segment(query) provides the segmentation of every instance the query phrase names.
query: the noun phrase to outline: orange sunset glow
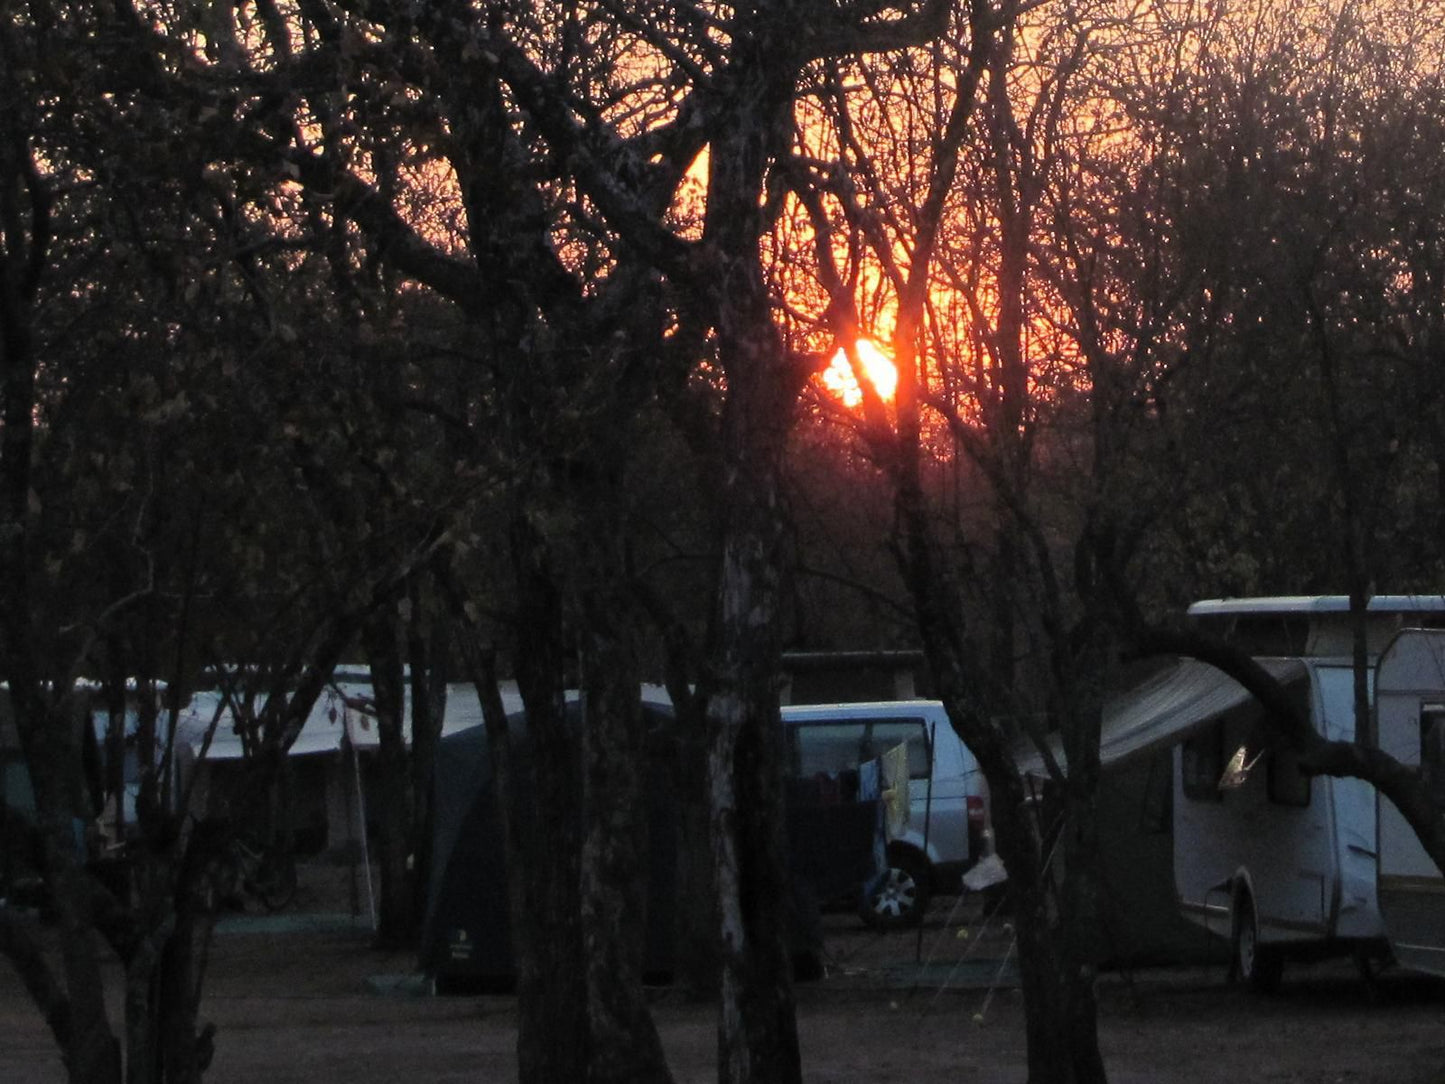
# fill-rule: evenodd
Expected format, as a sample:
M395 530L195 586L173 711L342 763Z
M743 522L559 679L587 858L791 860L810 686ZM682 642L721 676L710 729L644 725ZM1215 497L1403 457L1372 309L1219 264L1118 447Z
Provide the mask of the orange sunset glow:
M860 338L855 347L858 361L865 376L882 399L891 401L897 386L897 371L891 360L870 340ZM862 402L863 394L845 349L840 347L821 377L823 386L849 409Z

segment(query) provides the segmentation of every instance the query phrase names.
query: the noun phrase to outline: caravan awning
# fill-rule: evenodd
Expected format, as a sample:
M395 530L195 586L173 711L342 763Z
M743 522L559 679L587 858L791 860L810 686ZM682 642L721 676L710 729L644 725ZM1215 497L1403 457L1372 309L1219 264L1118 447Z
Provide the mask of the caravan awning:
M1236 681L1214 666L1192 659L1181 659L1136 687L1105 704L1100 741L1101 766L1107 767L1121 764L1179 742L1193 730L1250 700L1252 696ZM1296 658L1256 660L1277 680L1288 685L1307 678L1306 664ZM1043 757L1027 742L1017 758L1024 774L1047 776ZM1055 736L1051 741L1054 754L1063 764L1061 745Z

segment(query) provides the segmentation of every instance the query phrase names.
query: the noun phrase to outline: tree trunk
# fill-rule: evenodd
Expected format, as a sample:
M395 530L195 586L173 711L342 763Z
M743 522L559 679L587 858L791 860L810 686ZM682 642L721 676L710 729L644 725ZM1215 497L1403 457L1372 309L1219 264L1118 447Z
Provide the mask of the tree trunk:
M801 1068L787 940L792 900L786 865L782 771L782 729L778 709L781 579L785 565L785 543L778 491L778 463L795 391L778 373L783 353L768 322L752 322L753 334L727 344L730 386L723 423L726 461L725 514L712 665L714 683L708 705L708 775L721 933L722 991L719 1080L724 1082L799 1081Z
M409 762L411 799L409 852L411 856L412 913L418 923L425 911L427 887L430 881L431 844L434 827L432 776L447 703L449 625L440 613L429 613L424 610L417 584L412 582L412 616L408 623L408 653L411 671L411 746Z
M198 932L195 908L187 902L176 910L172 920L166 923L167 930L155 985L159 995L155 1006L156 1028L161 1040L165 1084L199 1084L209 1059L209 1034L198 1041L197 1018L200 983L198 979L197 936L209 936L209 929Z
M1022 786L994 788L993 779L989 780L998 853L1008 871L1025 1019L1026 1046L1030 1084L1064 1084L1071 1079L1071 1029L1066 1008L1066 990L1061 980L1062 962L1056 940L1058 921L1056 902L1049 882L1050 872L1045 866L1047 839L1041 835L1032 804L1020 801L1026 796Z
M519 594L516 657L518 684L527 715L526 753L512 758L510 773L515 784L507 813L516 836L517 864L508 867L509 882L521 890L513 899L512 946L518 981L518 1055L520 1084L586 1080L588 1064L586 978L579 914L581 755L577 731L566 723L563 694L562 607L547 545L520 513L513 523L512 542Z
M1064 1020L1067 1026L1070 1075L1065 1079L1086 1084L1107 1079L1098 1042L1095 945L1103 922L1097 806L1097 794L1101 784L1100 741L1105 687L1115 661L1114 638L1109 626L1092 619L1082 628L1081 647L1067 641L1054 645L1059 660L1055 668L1056 711L1063 737L1069 775L1062 786L1065 797L1061 830L1062 869L1052 871L1061 899L1061 914L1054 940L1060 957L1058 981L1062 988Z
M32 952L13 930L0 939L9 956L27 966L26 986L43 999L40 1005L64 1054L70 1080L90 1084L120 1084L121 1053L106 1016L96 943L88 916L89 884L77 846L77 825L85 824L78 792L79 754L69 688L55 683L53 697L44 692L30 583L36 518L32 507L38 359L33 329L34 307L50 238L50 193L21 123L26 114L18 108L0 109L0 204L8 209L0 241L0 438L0 666L6 682L23 753L34 787L44 881L53 903L60 940L62 984L56 982L39 952Z
M78 827L89 823L81 811L78 744L74 738L78 723L67 708L49 709L39 694L18 686L12 677L11 693L24 756L34 789L43 860L44 879L59 934L61 972L64 979L64 1031L56 1033L64 1053L69 1079L77 1084L120 1084L122 1065L121 1045L110 1028L105 1008L97 939L90 916L91 884L80 853ZM60 704L69 705L71 697L64 697Z
M211 895L207 890L220 836L200 830L192 833L178 862L172 855L141 858L135 870L139 932L126 944L117 946L126 967L126 1084L199 1084L213 1054L214 1025L198 1027L200 1002L214 916L207 908Z
M704 244L717 273L712 295L719 360L728 384L720 422L721 553L709 655L708 776L721 941L720 1082L800 1081L801 1065L787 940L793 900L786 865L779 694L781 655L782 577L788 561L778 478L805 371L787 349L773 320L772 301L759 260L759 243L768 228L767 176L772 164L791 153L794 88L804 58L795 47L795 10L786 5L744 10L733 23L725 113L719 114L710 150Z
M775 688L753 682L731 686L727 678L708 704L711 733L708 770L712 805L712 828L721 924L722 997L719 1080L724 1082L801 1081L801 1067L787 947L787 910L791 896L783 859L781 786L778 778L779 723ZM745 584L734 584L734 601L741 603L752 594Z
M398 613L394 607L384 607L366 621L363 634L371 671L378 732L377 779L373 810L378 828L375 841L380 883L376 938L378 946L401 947L413 944L417 925L413 904L415 897L410 879L407 860L412 837L410 771L403 726L405 710L405 679L399 646Z
M719 996L721 979L718 934L718 899L715 864L712 855L710 817L711 802L707 768L708 756L705 704L699 704L686 682L669 681L669 690L677 716L678 740L677 790L679 803L677 862L677 911L674 929L679 983L690 999L711 1001Z
M587 1080L600 1084L672 1084L665 1055L643 993L643 974L648 914L649 878L647 864L650 803L642 782L651 768L645 722L640 709L640 684L636 646L627 628L626 601L604 589L588 608L583 689L584 822L581 861L581 924L586 965L590 1049Z
M1097 895L1087 885L1098 878L1090 865L1092 825L1076 802L1065 799L1066 811L1056 832L1036 821L1037 806L1012 765L981 754L980 763L990 784L992 819L998 853L1008 871L1024 1010L1030 1084L1099 1084L1107 1079L1098 1045L1094 965L1085 955L1094 929L1086 925L1097 910ZM977 734L965 727L967 742L977 743Z
M1097 877L1091 783L1088 771L1068 780L1060 828L1038 822L1038 801L1020 775L1011 748L1011 735L995 723L977 700L989 677L970 668L974 654L963 629L963 610L952 581L938 559L928 527L925 501L917 476L916 443L904 443L896 477L901 541L898 551L902 572L913 598L926 655L940 687L940 696L957 733L975 754L989 786L997 851L1007 870L1014 913L1026 1029L1030 1084L1100 1084L1106 1077L1098 1044L1092 963L1083 957L1094 916L1098 896L1088 879ZM1051 860L1057 830L1064 831L1066 863L1060 871ZM1083 765L1087 765L1087 729L1071 738ZM1093 718L1093 763L1097 763L1097 714Z

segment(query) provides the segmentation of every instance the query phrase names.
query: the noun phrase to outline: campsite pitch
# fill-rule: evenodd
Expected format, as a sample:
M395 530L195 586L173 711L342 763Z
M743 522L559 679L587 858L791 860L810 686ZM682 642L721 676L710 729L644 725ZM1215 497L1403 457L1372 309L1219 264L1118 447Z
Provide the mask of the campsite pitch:
M213 1084L278 1084L515 1081L515 1006L508 996L437 997L428 995L411 955L372 951L366 916L336 909L318 910L315 893L290 920L231 920L216 938L202 1016L218 1025L215 1060L205 1079ZM1226 987L1222 966L1105 974L1100 983L1102 1044L1113 1084L1178 1084L1347 1081L1351 1084L1445 1084L1445 984L1388 971L1370 992L1346 963L1291 971L1279 996L1262 998ZM797 989L805 1080L841 1084L942 1080L1022 1082L1026 1077L1023 1019L1010 961L1008 931L999 923L983 929L976 913L950 913L954 901L941 900L921 931L873 932L848 915L829 916L825 923L828 975ZM66 1078L48 1035L8 965L0 965L0 1079L10 1084L60 1084ZM652 1006L678 1084L715 1081L715 1010L659 988Z

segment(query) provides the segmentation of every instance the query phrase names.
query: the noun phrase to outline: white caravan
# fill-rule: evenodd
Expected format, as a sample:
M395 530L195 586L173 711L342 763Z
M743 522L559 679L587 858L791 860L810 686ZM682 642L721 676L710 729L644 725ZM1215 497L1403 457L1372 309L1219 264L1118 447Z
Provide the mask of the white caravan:
M1373 787L1360 780L1303 775L1290 751L1270 747L1261 707L1246 695L1236 704L1184 722L1174 754L1174 843L1176 888L1184 915L1232 942L1234 973L1258 988L1276 985L1286 958L1308 958L1353 951L1362 962L1386 953L1386 930L1377 894L1378 805ZM1306 707L1316 731L1329 740L1350 741L1355 737L1353 635L1347 599L1332 597L1222 600L1194 605L1189 614L1208 629L1259 655L1286 656L1262 659ZM1445 599L1440 596L1376 596L1369 604L1366 653L1374 660L1400 628L1445 619ZM1219 682L1235 684L1216 671Z
M982 853L987 817L987 787L974 755L954 732L940 701L908 700L886 702L784 706L780 711L787 735L788 770L794 778L829 780L845 788L857 788L860 766L902 744L906 744L910 800L904 824L890 829L885 875L871 887L860 906L864 920L884 928L918 921L934 891L959 892L962 874Z
M1362 962L1387 953L1386 926L1377 897L1379 816L1374 788L1361 780L1304 776L1290 751L1271 747L1262 708L1243 687L1215 667L1186 658L1161 666L1148 680L1105 704L1099 756L1105 770L1168 749L1172 760L1170 821L1174 889L1182 916L1231 944L1234 973L1255 987L1268 988L1279 981L1284 960L1356 952ZM1355 730L1352 616L1344 596L1215 600L1191 606L1190 618L1206 631L1249 652L1306 707L1316 731L1330 740L1353 740ZM1367 653L1373 661L1404 627L1445 626L1445 596L1375 596L1367 614ZM1037 754L1023 754L1024 770L1043 774ZM1445 701L1413 690L1417 704Z
M1376 677L1376 714L1380 749L1405 764L1421 766L1431 784L1438 804L1445 805L1445 630L1403 631L1381 654ZM1378 900L1386 934L1397 962L1408 968L1445 976L1445 880L1395 806L1382 796L1379 800L1379 863Z
M1174 846L1176 887L1183 915L1231 941L1235 974L1264 990L1277 984L1286 955L1305 957L1352 951L1373 955L1383 948L1383 927L1376 901L1375 798L1372 786L1359 780L1306 776L1298 770L1293 752L1268 746L1262 707L1245 693L1238 705L1200 722L1174 750ZM1315 729L1328 740L1354 740L1353 670L1346 662L1300 658L1276 661L1276 674L1307 707Z
M1233 972L1262 989L1278 981L1285 952L1304 954L1382 947L1383 929L1375 903L1374 806L1372 789L1364 783L1301 775L1290 753L1269 751L1262 708L1240 684L1210 664L1183 658L1162 666L1148 680L1105 704L1099 757L1106 772L1167 749L1171 768L1169 804L1174 899L1184 918L1233 943ZM1307 704L1315 727L1332 739L1353 736L1351 667L1303 657L1258 659L1272 676ZM1025 759L1025 771L1042 774L1036 754Z

